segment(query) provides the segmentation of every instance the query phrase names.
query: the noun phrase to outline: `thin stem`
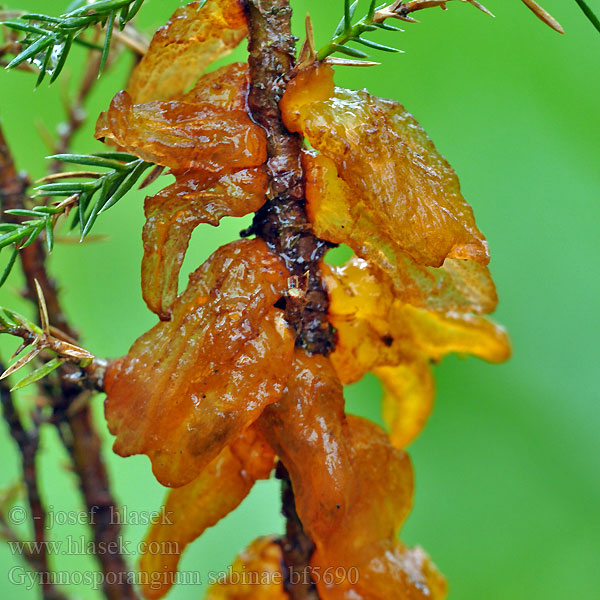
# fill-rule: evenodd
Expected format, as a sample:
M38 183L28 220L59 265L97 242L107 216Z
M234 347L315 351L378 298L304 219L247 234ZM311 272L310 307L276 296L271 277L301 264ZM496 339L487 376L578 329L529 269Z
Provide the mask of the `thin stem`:
M110 490L109 479L100 453L101 442L93 424L90 404L80 395L90 393L83 391L77 380L78 372L73 365L65 364L59 371L61 376L57 382L45 380L41 383L41 389L53 410L52 421L57 428L63 443L70 455L83 497L90 515L96 548L119 549L120 526L114 516L119 512ZM39 284L46 302L49 321L72 339L77 340L77 333L67 320L61 306L56 285L50 278L46 269L46 252L39 238L19 253L26 283L25 296L37 303L36 280ZM127 565L123 556L116 549L115 552L98 552L97 557L104 575L103 590L107 600L135 600L137 596L129 582ZM17 175L12 157L0 128L0 195L4 209L21 209L25 206L26 180Z
M280 460L276 468L276 476L281 482L282 513L286 520L286 535L280 542L283 554L285 586L286 591L292 600L310 600L319 599L315 584L310 577L310 560L315 548L314 542L307 536L296 510L294 494L288 471Z
M360 20L348 29L343 30L340 34L336 36L318 51L317 56L317 60L321 61L338 51L350 41L359 39L361 35L371 30L374 23L374 19L373 15L367 15Z
M33 413L33 426L30 430L26 430L17 411L13 398L6 381L2 380L0 384L0 397L4 419L8 425L11 436L17 445L20 453L23 476L33 523L34 537L36 543L35 547L31 552L25 553L24 557L33 569L42 575L42 595L45 600L66 600L66 596L56 589L48 576L49 572L49 565L45 542L46 521L47 515L38 485L37 458L39 447L39 436L40 422L39 413ZM11 527L8 522L5 527ZM0 369L4 368L0 364Z

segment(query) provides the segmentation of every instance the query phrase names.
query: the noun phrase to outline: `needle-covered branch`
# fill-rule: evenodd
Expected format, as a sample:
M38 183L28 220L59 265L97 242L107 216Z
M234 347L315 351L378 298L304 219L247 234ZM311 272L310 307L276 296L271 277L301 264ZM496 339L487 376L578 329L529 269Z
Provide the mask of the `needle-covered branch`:
M14 208L3 211L15 219L11 221L0 222L0 250L6 247L12 246L13 252L0 280L0 286L6 281L15 262L16 253L30 246L44 234L47 251L51 252L54 246L54 229L60 217L67 216L74 210L74 215L70 223L70 229L80 228L81 241L89 234L99 215L112 207L128 193L148 169L154 165L129 154L114 152L89 155L75 154L61 154L48 157L53 161L74 164L78 166L107 169L103 172L89 171L75 171L64 173L54 173L42 179L33 191L33 198L64 198L60 201L26 208Z
M128 23L136 16L145 0L101 0L90 3L83 0L79 0L70 4L66 12L58 17L36 13L20 14L17 18L0 22L7 28L24 34L18 53L6 67L10 69L25 63L34 64L39 70L38 85L49 75L51 84L57 79L65 65L73 44L77 44L99 50L101 54L98 70L102 72L107 61L115 27L122 32ZM104 32L104 43L100 46L82 36L87 30L99 26Z
M385 30L402 32L403 30L388 23L389 18L412 23L419 22L410 14L429 8L439 8L446 9L448 3L452 0L412 0L408 1L396 0L388 5L384 4L377 6L376 0L371 0L366 15L356 22L352 23L360 1L344 0L344 14L330 41L320 49L317 55L318 60L323 60L334 53L341 53L356 59L366 59L370 56L365 52L356 48L347 46L348 43L357 43L372 49L388 52L403 52L400 49L382 44L364 37L365 34L381 29ZM522 0L540 19L557 32L564 33L562 27L555 18L533 0ZM494 16L485 6L476 0L459 0L470 4L490 16ZM580 5L583 0L577 0Z
M106 361L98 359L86 350L77 345L68 335L49 325L45 302L41 294L41 289L36 279L36 285L39 295L42 327L38 326L21 315L9 309L0 307L0 332L21 338L22 342L15 352L13 358L25 350L29 350L0 375L0 380L6 379L36 359L46 358L41 365L18 381L10 390L13 391L30 385L45 377L66 363L70 363L81 371L80 381L87 380L87 386L101 391L103 375L106 365Z
M52 411L51 422L57 429L61 439L70 456L87 509L96 517L91 520L95 542L99 547L118 548L120 525L113 519L118 510L111 493L108 477L101 455L101 442L94 426L89 400L89 385L85 377L82 383L82 369L66 362L56 371L60 377L54 382L44 378L36 382ZM46 271L46 251L39 237L19 253L26 284L25 295L31 300L40 303L40 326L31 327L26 323L21 332L25 339L33 340L40 331L60 345L60 341L77 347L77 333L67 320L60 304L56 286ZM23 210L26 202L27 179L18 175L12 155L0 128L0 194L3 209L14 210ZM128 578L129 569L123 556L118 551L101 553L97 555L104 577L103 590L108 600L133 600L137 597ZM94 378L101 385L103 370L103 363L93 361L86 366L89 371L97 368ZM22 219L17 215L11 215L16 220ZM51 323L58 329L51 329ZM62 340L57 336L59 330Z

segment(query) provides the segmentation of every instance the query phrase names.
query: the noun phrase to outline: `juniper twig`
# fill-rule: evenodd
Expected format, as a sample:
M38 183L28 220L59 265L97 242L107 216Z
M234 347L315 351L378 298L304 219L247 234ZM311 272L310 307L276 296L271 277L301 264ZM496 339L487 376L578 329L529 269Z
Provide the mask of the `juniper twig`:
M94 426L90 405L81 394L90 394L81 386L81 371L66 362L58 371L59 375L56 381L42 380L39 386L52 410L52 423L57 427L62 441L70 456L87 509L95 517L91 521L95 542L98 548L119 549L120 526L114 518L118 510L111 493L107 474L100 451L101 443ZM45 302L48 320L73 341L77 341L77 333L67 320L61 306L56 285L50 278L46 269L46 252L41 240L37 238L19 253L26 284L25 295L37 303L38 285ZM112 552L99 552L97 557L104 575L103 590L107 600L135 600L137 596L130 582L128 566L123 556L116 550ZM11 154L0 128L0 197L4 208L21 210L25 207L27 180L18 174ZM14 214L13 219L23 218Z

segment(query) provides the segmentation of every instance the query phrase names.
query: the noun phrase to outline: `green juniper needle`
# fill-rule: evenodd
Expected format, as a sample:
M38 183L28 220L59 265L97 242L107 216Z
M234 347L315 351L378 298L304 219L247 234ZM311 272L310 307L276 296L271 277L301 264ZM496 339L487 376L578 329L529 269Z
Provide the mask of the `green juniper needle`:
M19 41L22 49L7 65L8 70L14 68L25 62L33 63L40 71L36 86L40 84L48 74L51 83L55 81L63 70L67 58L74 43L97 49L102 52L99 70L100 74L106 64L115 25L121 30L138 14L144 0L101 0L90 3L79 1L71 3L66 12L59 17L35 13L24 14L15 19L2 22L0 24L15 31L25 34L24 38ZM103 46L99 46L80 37L88 28L96 26L104 27L105 33Z
M79 226L82 240L88 235L99 214L109 209L125 196L145 172L154 165L129 154L114 152L89 155L73 154L62 154L49 157L51 159L91 167L109 169L105 172L97 173L88 171L76 172L47 177L43 181L47 182L34 188L34 197L60 197L65 198L56 204L36 206L30 209L12 209L4 213L20 218L19 222L0 223L0 250L13 245L13 253L0 279L0 286L5 282L15 262L16 252L34 242L44 232L48 252L54 248L54 226L59 216L67 214L73 208L76 216L71 223L71 230ZM83 181L72 181L75 179L86 179Z

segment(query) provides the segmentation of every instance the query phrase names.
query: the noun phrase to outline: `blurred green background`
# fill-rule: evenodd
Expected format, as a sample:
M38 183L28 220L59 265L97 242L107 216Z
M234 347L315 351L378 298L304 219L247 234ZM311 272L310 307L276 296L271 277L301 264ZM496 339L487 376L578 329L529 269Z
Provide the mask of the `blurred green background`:
M424 545L450 582L450 600L556 600L600 597L600 392L597 384L600 294L600 38L571 0L544 0L543 4L562 22L567 34L561 37L543 25L517 0L488 0L495 21L469 6L451 2L446 13L436 9L420 14L421 25L406 24L406 34L381 32L375 38L405 48L405 55L376 55L385 64L373 69L338 68L337 84L352 88L367 87L373 94L398 99L416 116L460 176L464 192L491 244L493 272L501 299L496 318L509 328L515 349L511 362L499 366L451 357L437 367L437 407L425 431L410 449L416 472L416 504L402 534L406 543ZM98 221L95 232L108 235L107 240L82 244L60 244L51 259L69 316L81 331L84 345L99 356L122 356L135 338L155 322L140 298L142 193L134 193ZM21 168L36 178L43 175L46 149L38 132L40 123L52 132L63 117L59 84L33 92L33 75L1 72L0 77L0 117ZM277 482L260 482L241 508L187 549L181 568L205 573L224 569L239 550L257 535L281 531ZM110 439L102 420L102 397L94 399L116 496L131 512L158 508L164 492L152 477L146 457L123 459L110 454ZM52 512L75 510L82 507L67 460L52 428L44 431L40 461L43 491ZM91 136L93 118L122 86L130 63L124 59L100 83L87 107L92 121L76 138L75 148L83 153L101 150ZM318 42L324 43L342 12L342 1L294 0L297 35L303 36L302 22L307 11L312 15ZM235 238L246 220L226 220L218 230L205 225L196 231L185 271L196 268L218 245ZM346 391L350 411L379 420L379 386L369 377ZM9 571L21 563L4 544L0 546L0 595L12 599L38 598L39 591L9 582ZM1 488L19 479L18 456L3 423L0 427ZM180 1L147 0L138 22L148 33L164 22ZM20 279L15 275L0 293L1 304L25 312L29 309L18 297ZM96 569L90 556L56 556L56 569L75 571ZM58 13L63 6L42 0L14 0L10 7ZM85 526L53 526L49 539L62 540L87 534ZM170 592L173 599L201 598L198 588L183 585ZM129 524L124 533L134 548L146 527ZM74 596L90 600L99 596L82 584L66 590ZM73 84L81 74L83 54L70 61ZM3 357L15 348L13 340L2 340ZM27 389L20 399L23 406L35 400ZM24 539L32 539L27 527L20 527ZM588 1L600 13L599 0Z

